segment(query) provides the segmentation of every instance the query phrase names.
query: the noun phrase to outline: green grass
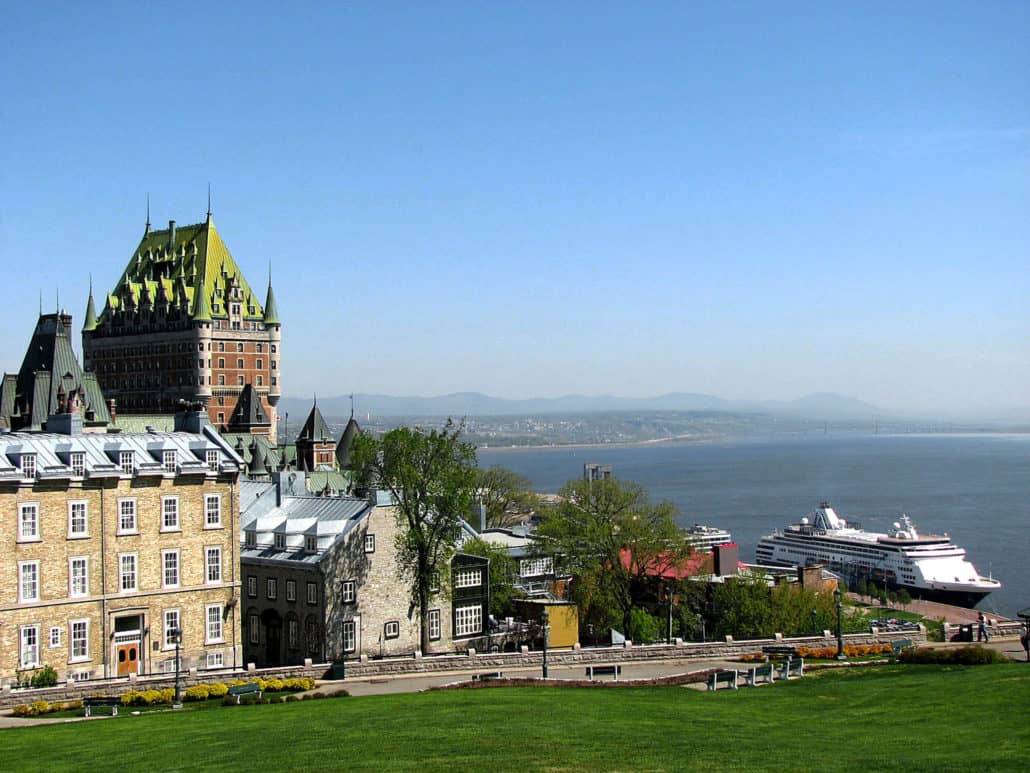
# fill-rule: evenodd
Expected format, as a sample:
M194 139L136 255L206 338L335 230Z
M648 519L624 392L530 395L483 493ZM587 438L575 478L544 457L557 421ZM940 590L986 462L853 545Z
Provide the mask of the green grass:
M1030 668L1022 663L979 667L892 666L836 670L769 687L710 693L675 687L602 689L498 688L326 700L181 713L157 713L130 718L0 731L5 770L58 770L102 766L114 770L324 770L328 769L490 771L857 770L1025 770L1030 754Z

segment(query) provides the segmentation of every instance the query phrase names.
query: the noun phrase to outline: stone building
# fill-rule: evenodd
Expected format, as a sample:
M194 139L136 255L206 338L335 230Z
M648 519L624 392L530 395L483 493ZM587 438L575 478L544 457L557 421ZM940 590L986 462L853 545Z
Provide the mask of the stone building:
M113 290L105 295L98 315L91 288L82 332L84 368L94 373L107 397L116 401L118 412L138 414L173 413L181 400L206 404L210 420L221 430L226 430L246 385L253 387L263 420L252 425L249 431L275 438L277 404L281 395L280 368L281 327L270 278L263 305L218 233L209 210L205 222L177 227L171 220L167 229L152 230L148 219L143 236ZM248 405L245 419L255 413Z
M79 680L174 670L175 646L172 630L181 629L181 667L214 668L241 666L239 599L239 459L206 420L206 413L199 411L177 417L177 431L109 434L83 433L77 413L50 416L45 433L0 432L0 679L10 683L19 673L51 665L62 679Z

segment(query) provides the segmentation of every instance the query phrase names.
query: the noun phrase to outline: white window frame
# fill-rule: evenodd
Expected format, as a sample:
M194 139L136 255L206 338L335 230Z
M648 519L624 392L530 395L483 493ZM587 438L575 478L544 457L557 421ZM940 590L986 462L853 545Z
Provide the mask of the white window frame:
M270 578L266 578L266 598L269 600L277 600L277 582L276 578L268 577Z
M248 614L248 635L250 644L257 645L260 643L260 620L259 615L255 613Z
M356 628L355 621L351 620L347 620L342 622L342 646L344 652L354 652L356 649Z
M37 453L22 453L19 460L19 465L21 472L23 478L35 478L37 470Z
M213 585L222 583L223 570L222 563L222 548L219 546L207 546L204 551L205 557L205 580L206 584ZM215 557L214 562L211 557Z
M224 653L221 651L216 651L214 652L210 652L206 654L206 667L210 669L224 668Z
M177 470L177 452L173 449L167 449L162 451L162 465L165 471L166 472L175 473Z
M364 553L375 553L375 534L366 534L364 540Z
M392 639L399 638L400 633L399 628L399 622L395 620L391 621L387 621L384 625L384 639Z
M137 500L134 498L118 498L118 512L117 535L127 535L138 534L139 529ZM131 522L129 526L125 526L128 523L127 516L131 516Z
M258 594L258 578L254 575L247 575L247 594L249 598L256 598Z
M256 547L257 541L256 536L256 532L252 530L246 530L245 533L245 547Z
M73 476L78 477L83 477L85 474L85 452L80 451L70 452L69 463Z
M88 537L88 500L70 500L68 503L68 539L80 539ZM76 530L76 519L75 511L81 507L81 530Z
M18 561L18 591L19 603L34 603L40 601L40 562L36 560Z
M20 646L19 655L19 661L21 669L34 668L40 666L40 626L37 624L19 626L19 642ZM29 653L33 657L25 657Z
M171 632L177 629L181 631L181 610L178 608L164 610L162 617L163 627L162 646L165 651L175 649L175 644L174 637Z
M520 576L525 577L529 577L553 574L553 559L549 557L542 558L522 559L520 562Z
M292 579L286 579L285 596L287 602L296 602L296 581Z
M205 516L204 527L210 529L221 528L222 524L221 495L215 494L205 494Z
M286 538L285 534L281 533L275 533L273 538L274 546L275 550L286 550Z
M222 617L222 612L223 608L222 604L208 604L205 609L205 644L220 643L224 641L224 627Z
M120 553L118 556L119 578L119 593L131 593L138 592L139 577L138 568L138 557L136 553ZM130 576L132 581L131 586L126 587L126 580ZM127 570L126 563L127 561L131 563L131 568Z
M69 662L82 662L90 659L89 648L89 619L69 620ZM81 646L81 651L77 653L76 650L77 646Z
M317 583L308 581L306 585L306 600L309 605L317 605L318 601L318 588Z
M483 581L483 574L482 569L476 568L463 568L455 571L454 582L454 588L469 588L481 586Z
M181 526L179 500L179 496L162 496L161 501L161 532L170 532L181 531Z
M49 636L48 640L50 649L56 649L61 647L63 638L62 632L62 628L58 626L51 626L49 630Z
M219 454L217 449L207 449L205 455L205 460L209 470L216 473L219 471Z
M441 637L441 613L440 609L433 609L428 611L429 639L433 641L439 640Z
M356 582L352 580L343 581L341 585L341 603L356 603L357 597L357 589Z
M83 598L89 595L89 556L73 556L68 558L69 564L69 598ZM82 570L81 575L81 590L76 589L77 579L76 564L81 563Z
M181 580L181 559L179 549L161 550L161 566L162 588L179 588ZM170 569L174 574L170 579L169 575ZM173 562L169 564L169 558L174 558Z
M135 453L131 450L123 450L119 452L119 469L123 475L133 475L136 469L135 462Z
M317 536L305 535L305 552L312 553L316 553L318 549L317 544Z
M454 620L454 638L473 636L481 634L483 630L482 608L481 604L466 606L456 607L454 611L455 615Z
M40 516L40 504L37 502L21 502L18 506L18 542L35 542L41 540ZM27 517L30 513L32 517Z

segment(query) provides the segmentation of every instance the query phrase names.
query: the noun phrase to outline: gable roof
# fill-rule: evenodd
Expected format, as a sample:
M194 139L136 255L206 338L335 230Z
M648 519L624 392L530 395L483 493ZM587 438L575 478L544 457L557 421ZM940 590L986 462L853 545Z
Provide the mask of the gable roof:
M318 408L316 400L301 430L297 437L297 441L305 441L321 443L333 441L332 433Z
M238 399L227 426L231 432L242 431L255 427L267 427L271 425L270 418L265 411L257 393L249 382L244 387Z

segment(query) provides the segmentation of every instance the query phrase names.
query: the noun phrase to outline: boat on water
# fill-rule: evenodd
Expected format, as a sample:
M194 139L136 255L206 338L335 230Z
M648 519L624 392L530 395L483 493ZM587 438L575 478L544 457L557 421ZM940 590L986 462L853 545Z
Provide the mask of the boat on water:
M711 552L716 545L732 543L731 532L712 526L699 524L695 524L685 530L688 539L698 552Z
M907 515L902 515L890 533L867 532L857 523L850 523L838 515L829 503L825 502L800 522L763 537L756 548L756 558L759 564L793 566L823 563L850 582L862 580L872 581L890 588L907 590L912 597L969 607L973 607L989 594L1001 588L1001 583L993 578L981 576L966 556L965 549L954 544L948 535L921 535Z

